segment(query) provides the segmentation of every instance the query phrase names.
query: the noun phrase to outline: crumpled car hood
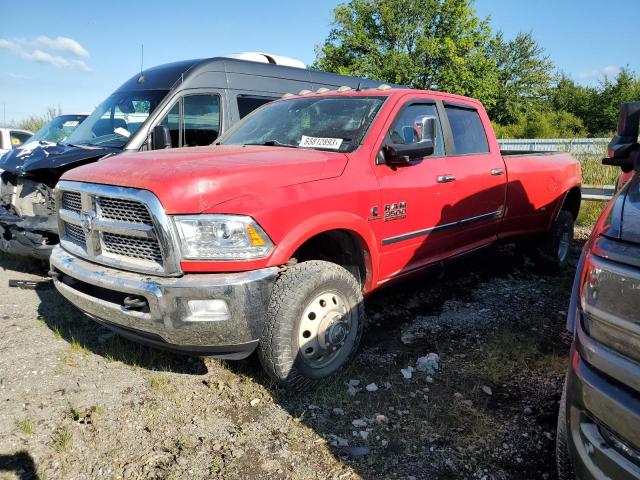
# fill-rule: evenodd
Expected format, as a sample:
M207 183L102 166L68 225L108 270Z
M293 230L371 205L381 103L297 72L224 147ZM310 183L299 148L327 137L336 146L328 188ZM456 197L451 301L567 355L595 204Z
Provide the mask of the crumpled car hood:
M109 153L120 152L118 149L88 146L72 146L59 143L41 142L32 142L25 145L26 148L13 149L0 158L0 170L4 170L18 175L29 174L36 171L49 170L56 170L64 167L68 168L74 164L79 164L98 159Z

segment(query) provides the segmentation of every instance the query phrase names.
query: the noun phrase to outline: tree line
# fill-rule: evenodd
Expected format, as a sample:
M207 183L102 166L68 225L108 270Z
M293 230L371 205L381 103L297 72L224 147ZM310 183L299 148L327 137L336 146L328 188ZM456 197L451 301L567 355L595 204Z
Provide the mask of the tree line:
M474 0L351 0L334 8L332 27L326 40L316 47L316 59L312 68L348 75L365 77L415 88L437 90L474 97L482 101L494 123L499 138L519 138L608 137L615 131L620 102L640 99L640 77L628 69L623 69L613 78L606 77L596 86L582 86L559 70L529 32L522 32L507 40L502 32L492 32L488 18L480 19L473 8Z

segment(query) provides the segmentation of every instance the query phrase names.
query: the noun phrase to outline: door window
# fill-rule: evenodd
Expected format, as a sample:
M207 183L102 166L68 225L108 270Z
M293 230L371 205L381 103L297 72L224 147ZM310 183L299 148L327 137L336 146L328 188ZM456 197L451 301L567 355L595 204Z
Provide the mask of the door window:
M180 109L180 103L178 100L174 105L164 118L163 118L159 124L168 127L171 135L172 148L176 148L180 146L179 129L180 121L180 117L179 113Z
M415 124L417 119L422 116L432 116L436 118L436 131L433 157L439 157L444 156L444 144L442 131L436 107L434 104L414 104L405 108L399 113L390 130L388 136L389 141L394 144L407 144L414 143L418 141L416 128Z
M205 95L191 95L183 97L183 146L200 146L209 145L213 143L219 135L220 127L220 112L219 97L216 95L207 94Z
M458 108L450 106L445 107L451 128L456 152L457 155L478 154L483 154L489 152L488 142L484 128L478 113L475 109Z
M239 95L237 98L237 103L240 120L259 107L276 99L277 98L255 96L249 95Z

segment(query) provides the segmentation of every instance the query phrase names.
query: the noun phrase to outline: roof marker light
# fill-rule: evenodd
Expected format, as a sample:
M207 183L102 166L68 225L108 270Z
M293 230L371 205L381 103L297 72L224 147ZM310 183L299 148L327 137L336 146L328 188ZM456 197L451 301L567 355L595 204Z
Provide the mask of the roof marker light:
M341 93L346 92L352 90L352 88L348 86L344 85L346 86L343 86L339 87L337 91Z
M306 89L302 89L298 94L298 95L303 96L308 95L314 92L311 91Z
M388 90L392 88L392 87L386 84L382 84L377 87L378 90Z
M296 96L292 93L288 92L286 93L281 97L284 98L288 98L294 96Z
M325 93L330 91L330 89L325 87L322 87L317 89L316 93Z

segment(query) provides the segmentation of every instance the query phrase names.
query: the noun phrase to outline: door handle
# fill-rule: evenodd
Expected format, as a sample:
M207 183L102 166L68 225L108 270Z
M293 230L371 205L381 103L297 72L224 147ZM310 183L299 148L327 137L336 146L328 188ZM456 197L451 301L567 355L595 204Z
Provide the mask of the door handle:
M437 177L437 182L440 183L448 183L452 182L456 180L456 177L452 175L441 175Z
M495 168L491 170L490 173L493 176L499 176L504 174L504 169L499 168Z

